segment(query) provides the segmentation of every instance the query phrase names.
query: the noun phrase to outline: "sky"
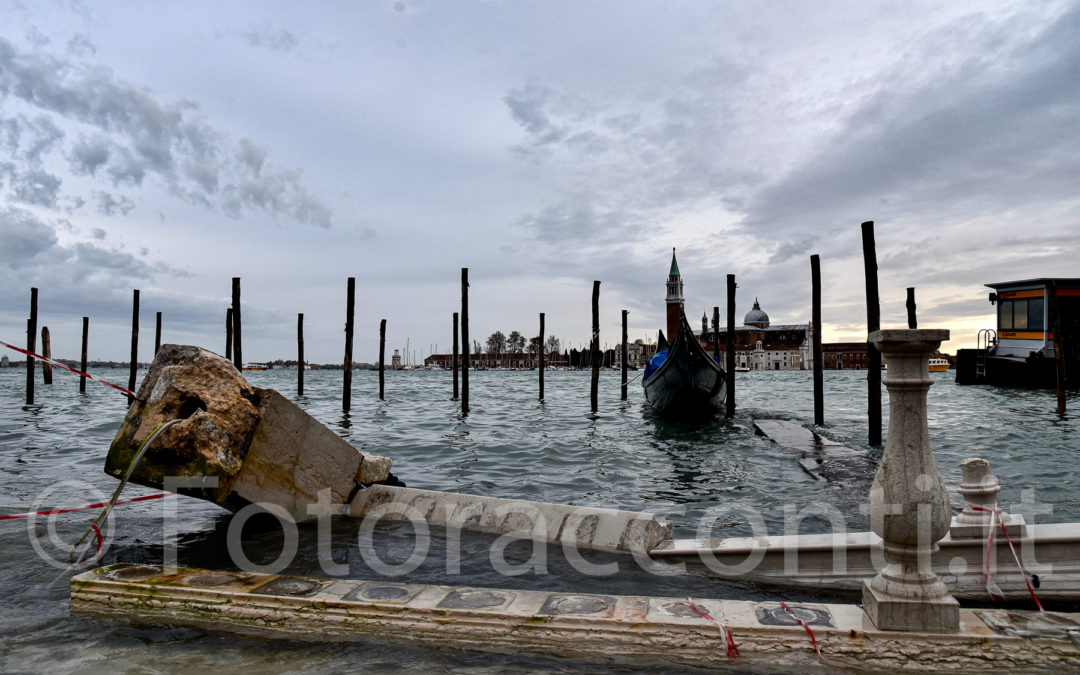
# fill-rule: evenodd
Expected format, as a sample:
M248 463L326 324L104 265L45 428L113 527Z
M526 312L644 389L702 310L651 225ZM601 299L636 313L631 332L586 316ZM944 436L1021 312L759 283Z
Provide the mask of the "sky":
M866 310L860 222L875 221L883 327L906 327L905 288L915 286L920 327L949 328L948 351L974 344L977 329L994 325L987 282L1080 273L1080 3L1055 1L710 3L706 2L280 2L0 2L0 340L23 345L31 286L39 289L39 324L50 328L54 356L78 358L82 316L90 316L90 358L125 361L129 355L132 289L141 289L140 360L151 358L156 311L163 315L163 340L223 351L232 277L242 277L243 355L249 361L296 358L296 315L303 312L307 360L336 363L343 355L347 277L357 278L355 360L377 360L379 319L387 319L387 346L423 355L449 351L462 267L470 268L470 336L481 341L496 330L536 335L539 312L566 347L587 344L592 281L601 280L601 342L617 344L622 309L629 310L629 337L653 339L664 322L665 278L676 247L692 326L726 300L726 274L736 274L738 322L757 297L774 324L810 322L810 254L821 255L824 341L866 340Z

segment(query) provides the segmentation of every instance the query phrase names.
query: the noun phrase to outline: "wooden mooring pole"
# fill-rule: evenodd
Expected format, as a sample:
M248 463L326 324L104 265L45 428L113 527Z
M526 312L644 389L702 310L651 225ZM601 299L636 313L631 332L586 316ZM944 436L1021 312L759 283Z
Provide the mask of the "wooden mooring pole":
M46 359L51 359L51 342L49 330L47 326L43 326L41 330L42 354ZM42 368L43 376L43 384L48 385L52 385L52 366L47 360L43 360Z
M598 410L598 391L600 362L599 319L599 304L600 280L594 280L592 294L592 340L590 346L591 368L591 376L590 399L591 411L594 415Z
M156 355L160 349L162 333L162 312L158 311L156 315L155 340L154 353Z
M469 358L471 345L469 337L468 294L468 268L461 268L461 327L462 349L461 388L461 410L463 415L467 415L469 411Z
M459 312L453 312L453 336L452 359L452 368L453 390L452 400L458 400L459 396Z
M345 347L343 367L344 371L343 384L343 411L348 412L351 407L351 397L353 350L354 313L355 293L355 278L350 276L347 280L347 300L345 334Z
M726 354L726 409L725 414L727 418L733 418L736 406L735 399L735 335L736 283L734 274L727 274L727 319Z
M915 287L909 287L906 289L907 293L906 305L908 324L908 328L913 330L917 328L915 293Z
M31 288L31 295L30 314L27 325L27 351L36 353L38 301L38 288ZM27 356L26 367L26 404L31 406L34 402L35 386L35 357Z
M541 312L539 315L539 342L538 381L539 389L538 400L544 401L544 381L545 359L544 349L545 333L545 313Z
M821 317L821 292L820 259L818 254L812 254L811 259L812 285L812 339L814 420L814 425L824 425L823 378L822 330Z
M862 223L862 235L865 275L867 311L867 327L868 335L880 329L880 310L877 271L876 252L873 220ZM881 355L875 345L867 342L868 420L868 441L870 445L882 445L881 382Z
M89 317L83 316L82 321L81 351L80 370L85 373L87 372L88 362L88 341ZM85 393L86 389L86 377L79 377L79 389L80 393Z
M298 313L297 326L297 368L298 372L297 381L297 397L304 396L304 372L305 368L304 347L304 331L303 327L304 313Z
M131 352L130 356L128 390L135 392L138 363L139 312L139 301L140 291L134 288L133 293L132 326L131 335ZM130 407L134 400L134 396L128 395L128 406Z
M718 364L720 361L719 324L720 315L719 313L719 306L714 306L712 322L714 345L714 358Z
M385 378L384 374L385 370L385 352L386 330L386 319L382 319L380 323L380 338L379 361L379 399L384 401L384 396Z
M1056 281L1051 281L1049 289L1049 316L1051 320L1051 328L1054 337L1053 342L1055 358L1057 412L1063 415L1066 411L1066 396L1067 378L1065 353L1066 337L1063 333L1063 323L1061 315L1060 301Z
M233 328L232 313L232 309L231 307L227 309L226 316L226 333L225 356L227 360L232 361Z
M234 277L232 280L232 317L231 321L233 342L233 352L232 356L234 365L238 371L242 372L243 368L242 345L241 289L240 277Z
M622 316L621 356L621 400L627 400L628 394L628 366L627 362L628 356L628 310L622 310L621 318Z

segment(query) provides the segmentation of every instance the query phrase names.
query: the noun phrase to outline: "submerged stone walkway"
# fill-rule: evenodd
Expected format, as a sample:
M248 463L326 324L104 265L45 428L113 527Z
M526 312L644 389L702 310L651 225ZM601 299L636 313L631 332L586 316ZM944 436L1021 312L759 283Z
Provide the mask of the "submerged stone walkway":
M833 667L876 670L913 669L928 671L1006 671L1080 668L1080 614L960 609L960 631L944 634L877 630L859 605L795 604L785 610L779 603L693 598L697 612L686 598L630 596L413 584L388 580L331 579L215 571L120 563L82 573L71 580L71 611L140 622L192 626L205 630L314 641L389 640L419 645L508 653L535 653L606 663L656 664L710 668L769 669L833 672ZM700 614L705 612L730 631L739 655L731 654L721 629ZM815 653L810 630L822 652Z

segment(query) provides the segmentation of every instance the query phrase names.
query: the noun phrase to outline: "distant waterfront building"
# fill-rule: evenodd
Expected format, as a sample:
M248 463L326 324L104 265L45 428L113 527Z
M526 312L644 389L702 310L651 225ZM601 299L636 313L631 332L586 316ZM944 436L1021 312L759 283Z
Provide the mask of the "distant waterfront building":
M761 307L756 297L753 307L744 317L744 324L736 329L734 338L736 367L752 370L799 370L812 368L811 348L813 332L811 324L796 324L772 325L768 315ZM703 331L698 338L711 354L718 338L722 363L726 354L727 330L708 331L707 314L703 318Z
M399 349L395 349L393 353L392 358L391 369L393 370L402 369L402 358Z
M0 358L0 368L6 368L10 367L9 357L5 355Z
M491 369L503 368L510 369L532 369L538 367L538 355L531 352L488 354L487 353L471 354L469 358L470 368ZM453 354L433 354L425 358L424 365L447 369L452 368ZM545 367L563 367L568 365L567 355L557 353L545 354ZM462 355L458 354L458 360L459 368L462 362Z
M637 368L644 368L645 364L656 353L656 344L652 343L647 343L642 339L638 339L633 342L627 344L627 363L628 367ZM621 344L615 348L615 356L614 365L621 368Z

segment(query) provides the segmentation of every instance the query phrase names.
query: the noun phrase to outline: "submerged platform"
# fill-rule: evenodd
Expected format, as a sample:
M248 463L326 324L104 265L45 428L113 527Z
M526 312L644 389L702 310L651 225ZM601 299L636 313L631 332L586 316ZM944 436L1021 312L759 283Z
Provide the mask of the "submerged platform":
M412 584L390 580L331 579L227 572L121 563L89 571L71 579L71 611L147 623L190 626L205 630L313 641L380 640L503 653L532 653L602 662L809 672L842 669L876 670L913 669L928 671L1020 671L1080 668L1080 615L996 610L960 610L960 632L947 634L877 631L859 605L801 604L789 606L805 627L778 603L692 598L651 597ZM730 652L720 624L729 630L739 655ZM821 653L819 657L811 640L811 630Z

